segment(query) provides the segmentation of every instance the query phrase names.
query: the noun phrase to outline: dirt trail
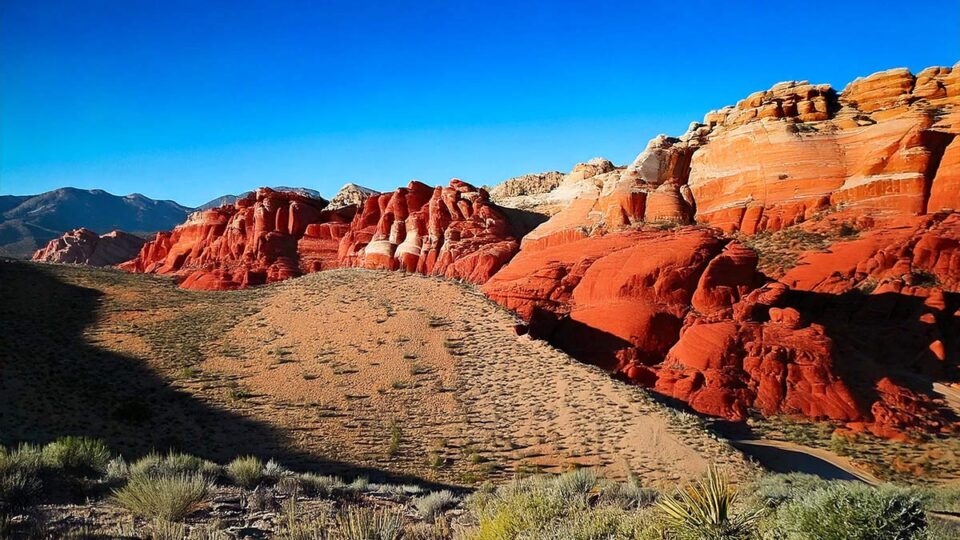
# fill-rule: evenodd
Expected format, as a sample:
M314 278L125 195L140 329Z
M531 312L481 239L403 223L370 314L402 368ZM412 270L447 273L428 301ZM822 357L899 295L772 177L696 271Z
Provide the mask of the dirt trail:
M782 473L801 472L832 480L858 480L873 485L883 483L880 479L854 465L851 460L828 451L788 442L762 439L732 441L734 446L753 456L765 467L773 471Z

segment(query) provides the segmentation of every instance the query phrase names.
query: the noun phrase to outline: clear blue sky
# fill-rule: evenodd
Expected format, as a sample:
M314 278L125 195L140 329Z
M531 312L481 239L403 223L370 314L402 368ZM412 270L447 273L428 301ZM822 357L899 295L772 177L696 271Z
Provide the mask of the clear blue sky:
M329 196L348 180L385 191L415 178L436 184L456 176L477 184L491 184L520 173L568 168L597 155L626 163L657 133L678 134L705 113L783 80L802 79L842 86L857 76L901 65L917 70L930 65L951 65L960 60L960 3L956 0L910 2L628 2L422 1L403 3L355 0L283 1L0 0L0 194L31 194L67 185L172 199L190 206L260 185L310 186Z

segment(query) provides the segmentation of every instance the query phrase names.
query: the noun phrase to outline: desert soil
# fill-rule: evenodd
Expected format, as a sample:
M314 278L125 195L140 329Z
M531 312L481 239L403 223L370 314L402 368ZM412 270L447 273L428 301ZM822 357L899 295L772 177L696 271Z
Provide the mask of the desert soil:
M0 390L0 428L3 440L46 440L67 433L98 436L130 456L174 446L220 462L247 453L278 457L294 467L344 474L386 475L462 485L534 471L558 472L576 466L596 467L613 479L636 473L648 486L666 485L699 474L712 462L739 476L754 472L741 454L703 428L697 420L658 403L642 389L616 381L600 370L580 363L545 343L516 335L516 318L467 285L419 275L347 269L317 273L271 286L243 291L212 293L179 290L170 279L89 268L4 262L0 266L0 312L4 320Z

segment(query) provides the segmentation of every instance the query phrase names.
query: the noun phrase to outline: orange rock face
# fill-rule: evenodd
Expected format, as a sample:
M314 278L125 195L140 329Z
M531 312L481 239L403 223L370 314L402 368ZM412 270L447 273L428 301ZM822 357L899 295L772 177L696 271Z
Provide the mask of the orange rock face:
M494 300L516 311L530 322L532 334L552 340L575 356L619 373L627 373L634 365L656 365L677 340L686 314L695 298L698 304L716 310L730 309L731 304L752 282L755 274L737 270L739 248L735 243L725 248L726 240L710 230L685 229L667 234L656 231L626 231L578 240L537 250L522 250L513 261L483 286L483 291ZM747 263L752 258L755 266L755 256L748 250Z
M906 70L892 70L856 80L838 95L828 86L803 83L781 83L770 90L754 94L732 107L708 114L705 121L710 131L705 143L693 154L688 182L697 206L696 221L750 234L762 230L775 230L801 222L829 207L844 206L873 213L878 217L912 215L960 207L957 163L960 158L954 139L959 131L956 119L960 102L960 80L949 67L926 70L916 78Z
M110 266L125 262L135 257L145 242L142 238L125 232L115 231L102 235L98 235L94 232L84 228L80 228L69 232L58 238L50 241L46 246L35 253L32 258L35 261L72 264L80 264L92 266Z
M543 199L567 204L523 239L519 254L483 287L484 293L528 319L531 333L551 341L576 356L709 414L741 420L753 412L766 415L791 414L837 421L884 436L898 436L913 429L950 431L958 428L958 419L929 392L929 381L958 379L960 320L960 145L960 69L932 68L915 75L896 69L854 81L840 94L825 84L782 83L709 115L680 138L657 137L627 168L577 168ZM727 236L793 228L813 235L839 225L857 227L823 249L799 253L797 264L775 282L757 270L758 254Z
M483 283L513 255L519 244L508 235L509 224L501 213L488 204L486 193L456 179L450 187L433 189L416 182L391 194L369 196L359 211L355 205L327 211L325 201L289 192L277 192L263 188L233 204L192 214L187 222L170 232L159 233L155 240L145 245L137 258L123 265L126 270L180 275L182 288L228 290L279 281L311 272L344 266L408 270Z

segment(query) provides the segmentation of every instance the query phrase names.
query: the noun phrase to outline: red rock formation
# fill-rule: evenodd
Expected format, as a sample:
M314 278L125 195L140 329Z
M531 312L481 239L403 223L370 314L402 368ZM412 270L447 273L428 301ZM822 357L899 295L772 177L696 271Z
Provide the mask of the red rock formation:
M432 188L416 181L391 193L368 198L340 243L339 256L341 264L360 267L399 270L437 275L479 283L485 282L511 258L518 248L518 242L509 235L510 225L505 216L491 205L486 191L454 179L449 186Z
M439 275L481 283L499 269L516 251L518 243L507 234L509 225L501 213L488 203L486 192L454 179L448 188L431 188L416 182L391 194L369 196L359 213L354 205L327 211L325 201L289 192L276 192L264 187L235 203L193 214L187 222L170 232L159 233L155 240L145 245L138 257L122 267L132 271L180 275L183 288L222 290L233 289L279 281L311 272L344 266L396 269ZM353 189L353 196L370 192Z
M550 339L576 356L616 372L625 372L636 364L651 365L659 363L678 338L683 322L693 303L709 312L730 311L733 302L751 287L755 278L756 255L735 243L729 244L713 230L686 228L675 232L632 230L592 237L535 250L523 249L511 263L484 285L483 290L492 299L516 311L530 322L533 334Z
M956 378L958 363L960 264L960 150L955 138L960 129L960 69L930 68L915 77L905 70L892 70L854 81L839 95L828 86L785 82L708 116L680 138L657 137L628 168L577 168L543 199L567 205L523 239L521 252L483 287L487 295L529 320L531 333L547 338L577 357L687 403L698 412L742 419L752 411L831 419L887 437L910 429L949 430L958 426L922 389L910 389L917 377ZM797 227L812 233L853 223L856 229L842 238L832 236L827 250L804 253L778 284L757 272L757 255L720 232L748 234ZM693 222L718 227L711 230L675 226Z
M276 192L267 188L262 188L235 203L192 214L187 221L170 232L158 233L156 239L143 247L139 256L121 267L133 271L180 275L183 288L225 290L278 281L323 268L336 266L336 251L339 239L353 215L352 207L333 212L324 210L325 201L290 192Z
M697 221L751 233L760 230L774 230L803 221L827 207L842 205L873 213L879 218L904 216L960 207L957 173L958 150L953 141L960 130L957 106L960 102L960 77L950 68L934 68L915 77L903 69L882 72L852 82L838 95L828 86L803 83L782 83L765 92L756 93L732 107L708 114L705 121L710 130L705 142L693 155L688 182L697 205Z
M35 253L32 258L35 261L58 263L79 264L94 266L112 266L129 260L135 257L146 241L139 237L131 234L119 231L113 231L104 235L98 235L94 232L84 228L80 228L66 233L59 238L51 240L46 246Z

